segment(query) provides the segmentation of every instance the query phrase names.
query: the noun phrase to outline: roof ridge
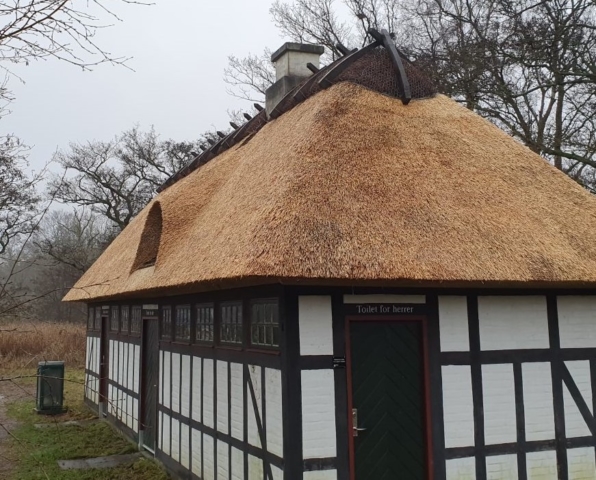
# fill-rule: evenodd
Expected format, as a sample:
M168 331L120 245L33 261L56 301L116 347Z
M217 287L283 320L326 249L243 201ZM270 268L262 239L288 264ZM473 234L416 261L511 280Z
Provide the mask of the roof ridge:
M320 91L342 81L351 81L379 93L401 99L405 106L414 98L426 98L434 96L437 92L432 82L421 73L409 60L402 58L402 54L397 48L390 33L386 30L377 31L371 28L368 32L375 40L361 49L348 50L344 48L339 49L344 55L326 66L313 73L288 93L271 112L268 118L265 110L258 103L254 106L260 112L253 117L248 118L246 123L221 138L197 156L192 161L169 178L156 191L161 192L231 147L238 144L247 137L256 133L268 122L277 118Z

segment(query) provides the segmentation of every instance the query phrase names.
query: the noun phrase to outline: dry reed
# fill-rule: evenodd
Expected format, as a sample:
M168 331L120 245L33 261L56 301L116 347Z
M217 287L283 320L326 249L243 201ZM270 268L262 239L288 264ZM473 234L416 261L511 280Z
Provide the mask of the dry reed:
M85 344L86 332L85 325L75 324L40 322L16 322L0 323L0 369L4 371L8 370L35 367L39 361L50 360L64 360L67 367L82 368L85 362Z

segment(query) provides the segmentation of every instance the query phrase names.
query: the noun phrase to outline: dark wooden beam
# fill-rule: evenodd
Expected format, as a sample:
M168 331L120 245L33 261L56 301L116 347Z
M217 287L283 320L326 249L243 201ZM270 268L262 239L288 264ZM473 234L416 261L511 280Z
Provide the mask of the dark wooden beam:
M308 62L306 66L313 74L317 73L319 70L319 68L315 66L315 65L310 62Z
M401 57L398 52L394 42L388 31L384 29L379 32L376 29L372 28L367 32L376 40L382 43L385 48L388 52L392 61L395 70L397 74L398 83L402 92L402 101L405 106L411 101L412 97L411 88Z

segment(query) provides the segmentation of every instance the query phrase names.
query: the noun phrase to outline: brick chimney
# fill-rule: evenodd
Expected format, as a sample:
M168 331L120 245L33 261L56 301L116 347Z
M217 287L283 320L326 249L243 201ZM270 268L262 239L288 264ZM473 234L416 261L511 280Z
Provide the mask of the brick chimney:
M308 68L307 64L313 64L318 70L320 57L324 51L324 47L317 45L293 43L288 42L272 54L271 61L275 64L276 72L276 82L266 90L266 109L268 117L271 112L284 97L290 91L307 77L314 73Z

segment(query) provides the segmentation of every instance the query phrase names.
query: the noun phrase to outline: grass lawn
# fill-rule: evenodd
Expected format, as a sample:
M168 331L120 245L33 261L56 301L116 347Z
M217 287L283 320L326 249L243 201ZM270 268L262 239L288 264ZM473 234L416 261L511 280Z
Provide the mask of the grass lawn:
M61 423L71 420L89 420L95 417L83 403L83 371L67 371L65 386L65 404L68 408L68 413L57 416L38 415L34 410L34 399L20 400L8 405L8 415L20 423L13 432L14 438L11 446L17 459L14 478L20 480L44 479L49 480L76 480L114 479L123 480L135 479L144 480L165 480L169 478L161 467L154 461L142 458L130 465L109 469L77 470L63 471L58 468L56 460L88 458L118 454L132 453L138 450L131 442L114 430L105 421L85 422L83 426L65 426ZM35 382L34 378L21 379L22 385L31 389ZM53 423L52 427L36 428L33 424L47 422Z

